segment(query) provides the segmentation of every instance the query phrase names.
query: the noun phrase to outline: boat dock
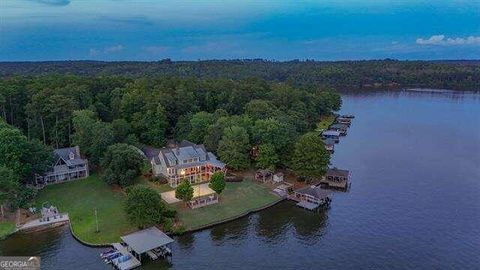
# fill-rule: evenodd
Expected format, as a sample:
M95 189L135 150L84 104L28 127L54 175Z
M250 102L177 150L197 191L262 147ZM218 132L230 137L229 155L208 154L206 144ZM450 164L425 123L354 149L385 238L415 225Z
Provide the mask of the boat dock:
M112 263L117 269L124 270L128 270L133 269L140 266L141 262L126 249L128 248L119 243L114 243L111 245L123 255L121 256L126 256L130 258L131 259L122 262L119 258L114 259L113 258Z
M151 227L146 229L129 234L121 237L122 243L112 243L113 250L105 253L113 252L111 258L106 258L106 263L111 263L116 268L122 270L129 270L141 266L142 257L143 258L154 260L161 258L172 257L172 252L169 246L174 240L155 227ZM104 253L100 254L103 258Z
M22 225L16 230L20 231L33 231L56 227L59 226L69 223L69 218L68 214L64 213L62 214L58 214L54 216L46 218L41 218L33 220Z
M318 186L306 186L308 187L301 188L294 191L290 196L289 194L288 199L298 202L296 205L305 209L313 211L321 206L329 206L331 199L331 192L325 190Z

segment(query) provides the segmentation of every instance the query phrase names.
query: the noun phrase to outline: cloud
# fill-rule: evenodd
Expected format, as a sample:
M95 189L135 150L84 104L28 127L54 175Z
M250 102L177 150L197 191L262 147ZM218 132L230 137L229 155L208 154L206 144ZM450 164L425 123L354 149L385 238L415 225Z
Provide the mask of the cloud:
M116 45L108 47L104 47L103 49L91 48L89 50L89 55L92 56L96 56L114 54L120 52L124 49L124 46L119 44L120 45Z
M104 53L108 54L111 53L116 53L122 51L124 49L123 45L118 44L120 45L110 46L112 47L107 47L104 49Z
M99 54L98 50L97 50L93 48L92 47L89 51L90 56L95 56Z
M448 38L447 39L445 35L434 35L427 39L419 38L416 41L417 44L422 45L444 45L449 46L449 45L453 46L458 45L469 45L480 44L480 36L471 36L464 38L457 37L455 38Z

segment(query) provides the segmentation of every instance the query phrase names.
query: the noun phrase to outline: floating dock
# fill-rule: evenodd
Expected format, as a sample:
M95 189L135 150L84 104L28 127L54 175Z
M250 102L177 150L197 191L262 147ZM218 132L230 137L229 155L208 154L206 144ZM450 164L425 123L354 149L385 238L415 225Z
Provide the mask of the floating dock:
M129 260L120 263L118 258L112 260L112 264L118 269L123 270L128 270L133 269L140 266L141 262L132 254L128 251L126 247L119 243L114 243L111 245L123 255L121 256L130 256Z

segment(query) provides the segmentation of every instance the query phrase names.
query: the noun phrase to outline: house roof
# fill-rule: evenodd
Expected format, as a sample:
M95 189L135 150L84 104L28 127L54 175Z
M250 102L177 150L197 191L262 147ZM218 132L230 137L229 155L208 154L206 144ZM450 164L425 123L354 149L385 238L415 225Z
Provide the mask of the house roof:
M141 150L148 159L150 160L155 157L160 153L160 149L158 149L153 147L147 146L145 146L141 148Z
M164 160L166 160L168 167L175 167L180 168L205 165L208 162L218 167L224 168L225 164L217 159L215 155L211 152L207 152L206 148L202 144L198 145L188 141L184 140L175 147L164 148L160 150L158 156L163 156ZM190 162L186 164L182 164L182 160L187 160L194 159L198 157L198 162ZM159 160L154 158L154 162L158 164Z
M55 164L57 163L59 159L63 159L65 161L66 165L71 166L85 164L86 160L82 159L80 155L80 151L78 146L74 146L76 147L72 147L64 148L54 149L55 161L54 165ZM74 158L71 158L71 154L73 154L72 157Z
M327 131L324 131L323 130L322 135L329 136L340 136L340 133L338 131L332 130L325 130Z
M138 254L141 254L159 247L164 246L170 243L174 242L174 240L154 226L146 229L129 234L121 237L122 241L126 243L130 247Z
M323 199L329 197L331 193L330 191L319 188L321 187L313 186L308 186L294 191L297 193L312 196L318 199Z
M328 169L326 174L331 176L348 177L350 173L348 170L343 170L335 168L330 168L332 169Z

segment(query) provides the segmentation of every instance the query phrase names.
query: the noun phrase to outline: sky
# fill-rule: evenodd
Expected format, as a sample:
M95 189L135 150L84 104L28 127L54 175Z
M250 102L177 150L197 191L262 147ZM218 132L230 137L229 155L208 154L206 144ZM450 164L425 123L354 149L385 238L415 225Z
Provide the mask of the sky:
M400 1L362 0L273 1L227 0L219 1L147 0L0 0L0 61L92 60L103 60L108 61L129 60L152 61L168 58L175 60L231 59L260 58L279 61L296 59L337 60L382 59L386 58L419 60L442 59L480 59L480 0L461 1L449 0L404 0Z

